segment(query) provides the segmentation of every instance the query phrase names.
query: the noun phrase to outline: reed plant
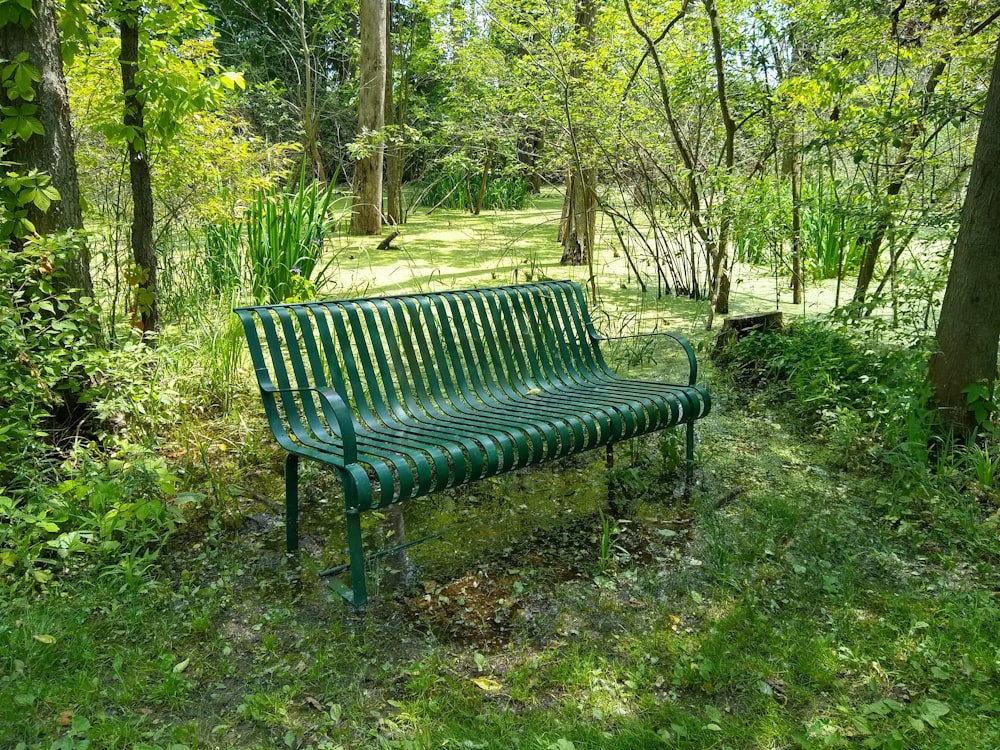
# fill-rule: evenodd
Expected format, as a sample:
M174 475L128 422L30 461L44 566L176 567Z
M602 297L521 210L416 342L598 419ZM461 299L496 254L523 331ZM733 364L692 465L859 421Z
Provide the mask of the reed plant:
M247 284L253 301L259 304L274 304L293 297L304 286L319 287L334 258L322 263L324 243L335 227L329 212L333 192L314 182L307 186L303 175L296 190L287 190L273 187L256 192L244 218Z
M814 194L804 196L804 209L802 215L802 231L806 269L813 280L835 279L860 267L863 248L853 240L861 234L860 219L835 195L830 196L821 179L816 186Z
M214 293L220 295L238 287L240 283L240 267L243 254L243 233L241 223L230 220L203 224L203 242L200 257L203 276Z

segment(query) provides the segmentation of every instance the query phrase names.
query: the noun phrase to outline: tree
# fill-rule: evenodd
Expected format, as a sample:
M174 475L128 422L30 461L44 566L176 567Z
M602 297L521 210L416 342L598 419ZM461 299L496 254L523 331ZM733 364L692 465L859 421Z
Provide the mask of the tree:
M937 330L937 351L931 356L929 374L933 392L933 401L938 410L941 425L966 439L973 434L977 424L972 395L991 399L997 375L998 342L1000 338L1000 246L997 239L1000 235L1000 45L998 45L975 151L958 234ZM985 387L985 393L969 393L969 388L979 385Z
M46 175L49 183L58 193L58 201L26 202L27 218L36 233L42 235L65 230L81 230L83 226L77 170L75 161L66 85L64 77L55 3L51 0L35 0L29 12L19 3L6 3L0 22L0 61L3 65L3 90L0 101L6 109L3 128L4 159L17 165L18 175L26 176L33 171ZM67 260L65 282L81 296L93 297L89 252L86 243L77 242L75 251Z
M583 76L583 59L574 59L570 66L569 77L565 85L566 115L572 149L571 162L567 174L566 187L559 236L563 249L561 265L580 265L591 262L596 234L597 190L597 168L592 155L586 153L579 140L569 105L569 98ZM581 58L585 57L594 47L596 8L594 0L577 0L574 19L575 47Z
M359 157L355 165L353 184L353 204L350 231L356 235L376 235L382 232L382 196L383 152L382 133L385 111L386 56L386 0L361 0L360 11L361 47L359 105L358 113L359 139L357 146Z
M140 25L143 12L141 5L123 4L119 19L121 45L119 57L124 107L123 120L126 138L133 206L130 239L135 267L130 275L135 294L133 316L143 335L160 330L160 321L157 288L157 260L153 237L154 209L147 133L145 123L145 94L142 83L138 78Z
M210 0L206 3L216 20L217 47L225 65L245 72L250 87L239 106L260 135L273 142L301 140L304 160L310 170L322 183L338 172L345 156L343 137L352 138L356 124L353 105L348 105L356 94L357 55L353 37L357 34L357 17L346 0Z
M122 81L117 91L103 84L93 94L102 101L102 106L89 108L95 113L88 126L127 159L131 200L130 235L132 262L125 275L131 287L133 320L144 336L159 329L158 261L154 233L154 200L152 176L156 160L194 114L219 106L225 91L244 85L241 74L221 71L211 40L211 20L198 0L164 0L152 4L135 0L108 0L100 7L101 13L91 13L76 32L88 41L87 65L102 69L105 81L117 73Z
M405 89L397 95L394 84L394 52L395 34L393 28L393 0L387 0L386 15L386 72L384 98L384 125L389 133L385 148L386 194L386 207L385 216L388 223L394 225L404 223L403 194L402 188L404 166L401 127L405 122Z

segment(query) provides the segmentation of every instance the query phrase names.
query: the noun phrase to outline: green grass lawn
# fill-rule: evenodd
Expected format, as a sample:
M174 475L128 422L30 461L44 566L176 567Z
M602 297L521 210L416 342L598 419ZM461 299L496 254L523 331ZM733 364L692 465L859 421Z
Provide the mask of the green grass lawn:
M206 496L161 548L69 562L48 582L0 590L0 747L7 748L638 748L1000 748L1000 561L996 516L935 476L903 480L870 457L827 444L775 401L735 386L709 362L700 303L640 297L624 276L601 276L609 327L668 325L691 334L703 351L702 360L716 407L698 426L697 483L684 495L672 434L619 447L617 469L605 470L603 453L580 457L418 500L404 512L408 534L446 530L445 536L412 549L396 571L374 568L375 604L356 615L326 588L316 572L344 559L336 483L327 472L305 471L302 554L295 560L283 554L281 454L267 435L256 394L245 376L217 384L234 399L227 414L215 402L180 396L162 406L156 445L187 488ZM357 290L456 287L566 273L554 260L552 206L489 230L498 217L416 216L392 251L343 246L337 288ZM158 373L160 389L189 394L208 367L219 338L195 327L167 334L160 350L176 359ZM370 518L365 532L377 539L393 519Z

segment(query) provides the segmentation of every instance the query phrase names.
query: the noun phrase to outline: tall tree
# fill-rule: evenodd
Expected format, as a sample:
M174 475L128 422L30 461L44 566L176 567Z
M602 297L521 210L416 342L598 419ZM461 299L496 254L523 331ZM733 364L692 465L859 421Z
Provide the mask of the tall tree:
M28 218L37 233L42 235L64 230L81 230L83 226L78 180L56 14L56 3L52 0L35 0L27 10L21 3L5 3L4 16L0 23L0 54L4 67L4 81L0 101L8 112L18 112L23 128L12 127L11 138L3 138L5 159L23 167L23 171L36 170L47 175L60 197L44 210L37 204L28 204ZM67 262L66 282L83 296L93 296L89 251L85 243L81 242Z
M385 112L386 54L386 0L360 0L360 49L359 126L358 159L355 165L353 181L353 202L350 232L356 235L376 235L381 233L382 225L383 129Z
M403 154L402 126L405 122L405 80L401 91L397 92L394 83L394 61L396 57L394 53L395 35L393 29L394 12L392 0L387 0L386 15L387 40L386 47L386 79L384 97L385 114L384 124L388 133L385 148L386 194L385 220L392 225L403 223L404 217L402 184L404 167Z
M567 172L566 186L559 237L563 247L561 265L581 265L591 262L596 231L597 195L597 169L592 152L580 143L568 101L583 74L583 57L593 49L596 14L595 0L577 0L574 19L575 45L578 55L571 65L565 89L567 126L570 132L572 152L570 165Z
M997 376L998 342L1000 338L1000 171L1000 44L998 46L972 165L971 173L937 331L937 351L931 356L929 374L941 424L966 438L976 429L976 417L966 391L970 385L984 384L991 395Z
M157 287L157 258L153 239L154 209L147 134L145 124L145 93L138 77L140 28L143 9L139 3L124 3L118 16L121 42L119 57L124 106L123 121L126 137L133 208L130 239L135 267L130 277L135 293L133 316L143 335L159 331L160 323Z

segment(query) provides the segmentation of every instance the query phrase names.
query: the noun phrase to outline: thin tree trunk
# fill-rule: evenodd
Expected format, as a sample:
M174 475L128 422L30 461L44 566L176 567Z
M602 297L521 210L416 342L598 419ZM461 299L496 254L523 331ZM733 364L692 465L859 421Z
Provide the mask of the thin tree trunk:
M941 426L966 438L973 435L977 425L966 391L967 386L982 383L991 397L997 375L998 341L1000 337L1000 232L1000 44L998 44L992 75L977 141L971 173L937 330L937 350L930 359L929 377L933 391L933 403L938 410Z
M803 293L803 251L801 227L802 212L801 197L802 162L799 150L797 133L793 133L790 149L791 162L790 166L791 176L792 212L792 276L791 281L793 296L793 305L801 304Z
M385 124L390 134L385 147L386 197L385 220L392 225L404 224L403 193L402 189L404 164L402 127L405 123L403 103L397 103L394 82L394 70L392 1L388 0L386 16L387 37L386 46Z
M318 144L320 120L318 101L319 95L319 86L315 79L315 75L312 51L306 24L306 0L299 0L297 19L303 56L303 82L300 91L300 107L303 130L305 153L313 165L315 179L326 185L327 177L325 168Z
M537 126L528 126L519 140L517 146L517 155L526 172L526 179L531 193L539 194L541 185L541 175L537 167L543 142L543 133Z
M154 211L150 169L144 121L143 91L137 80L140 19L139 11L126 11L120 15L120 64L125 108L123 122L132 135L128 140L129 171L133 206L131 229L131 245L136 268L131 277L134 293L134 321L145 339L146 334L158 332L160 325L158 302L157 261L153 238Z
M579 265L588 264L592 261L596 230L597 192L597 169L592 163L592 158L583 154L577 138L569 106L570 86L566 91L566 115L573 148L573 162L567 182L566 197L570 204L564 207L564 215L571 217L568 228L562 239L563 249L561 265ZM596 12L594 0L577 0L574 28L577 35L576 47L579 53L585 54L593 49ZM582 65L575 60L570 69L571 82L576 82L582 75Z
M875 266L879 257L883 240L893 221L894 213L891 208L892 199L899 195L905 178L915 164L910 155L917 138L924 129L924 124L922 116L911 125L902 142L892 169L892 179L886 190L886 198L872 231L860 266L858 279L853 299L857 303L864 303L868 288L873 278ZM933 65L924 87L924 110L926 111L930 97L933 94L951 56L946 56Z
M360 10L361 58L361 81L359 99L359 128L362 133L377 134L384 125L386 66L386 0L361 0ZM381 233L382 218L383 147L381 143L372 147L369 154L358 160L355 166L353 185L353 204L350 230L353 235L376 235Z
M723 151L723 163L726 182L721 189L725 192L730 190L729 182L733 174L735 162L735 135L737 127L729 108L720 25L717 6L715 0L704 0L704 5L709 16L713 45L713 55L719 106L725 132L725 139ZM731 219L728 202L724 197L721 209L722 213L714 260L715 274L715 290L707 321L706 328L711 329L715 313L728 314L730 282L727 266L728 242Z
M485 201L489 176L492 166L492 153L488 152L486 156L480 178L480 182L473 209L473 214L478 216L481 212Z

